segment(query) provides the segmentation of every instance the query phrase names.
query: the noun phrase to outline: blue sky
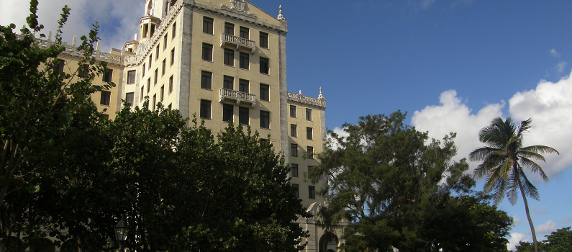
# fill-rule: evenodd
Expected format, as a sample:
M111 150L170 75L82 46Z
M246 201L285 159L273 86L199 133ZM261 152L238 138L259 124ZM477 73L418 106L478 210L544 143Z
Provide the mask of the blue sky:
M328 102L326 127L337 131L344 122L355 123L360 116L370 114L387 114L400 110L408 113L408 121L420 130L427 131L435 138L440 138L450 131L458 132L459 158L466 157L471 150L481 145L477 137L478 131L497 116L510 117L518 121L533 117L533 127L526 136L527 144L544 144L557 148L561 155L548 155L544 167L551 179L547 183L535 180L542 201L529 201L539 240L556 229L572 225L572 202L570 194L572 187L572 131L572 81L570 77L572 57L572 33L569 28L572 21L572 2L563 0L546 1L423 0L286 1L267 0L250 1L275 17L278 13L278 5L283 5L283 13L289 25L287 40L287 58L288 88L291 93L300 90L307 95L316 97L320 86ZM69 42L74 34L84 34L95 19L100 21L104 49L119 48L137 32L137 22L143 11L142 0L100 1L78 0L40 0L40 18L52 31L59 7L66 2L72 9L72 17L66 28L65 36ZM505 201L498 206L516 218L516 223L512 230L512 241L532 240L521 199L517 203L514 207ZM0 23L4 25L10 22L23 23L27 8L26 1L0 0Z

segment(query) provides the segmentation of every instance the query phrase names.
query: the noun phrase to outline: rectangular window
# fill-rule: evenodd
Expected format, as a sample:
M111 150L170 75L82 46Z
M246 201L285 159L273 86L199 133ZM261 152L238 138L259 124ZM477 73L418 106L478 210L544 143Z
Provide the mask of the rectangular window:
M228 66L234 66L234 50L230 49L224 49L224 64Z
M146 70L145 64L143 64L142 67L142 77L145 76Z
M158 101L163 102L164 98L164 86L165 85L161 86L160 93L160 100Z
M111 69L107 69L104 74L102 80L105 82L112 82L113 70Z
M174 47L171 51L171 58L170 65L173 65L175 60L175 49Z
M83 65L79 67L78 73L79 77L86 78L88 76L89 72L89 70L88 65Z
M203 71L201 73L201 88L204 89L211 90L212 77L212 73L211 72Z
M309 159L313 159L314 151L313 147L309 146L307 146L307 158Z
M240 37L242 38L249 39L249 28L245 27L242 27L241 25L240 30Z
M132 92L128 92L127 94L126 92L125 102L127 106L131 106L133 104L134 100L134 93Z
M157 83L158 77L158 69L155 69L154 80L154 85L158 84Z
M162 76L164 76L166 71L166 60L165 58L162 62Z
M309 199L315 199L315 186L308 186L308 193L309 193L308 195Z
M291 164L291 177L296 177L300 176L298 174L298 164Z
M148 64L148 69L150 69L152 65L153 54L151 52Z
M294 194L298 199L299 197L299 184L292 184L292 188L294 192Z
M234 24L226 22L225 23L225 34L232 35L234 36Z
M269 59L264 57L260 57L260 73L265 74L269 74Z
M290 117L292 118L296 118L296 106L294 105L290 105Z
M260 32L259 41L260 39L260 46L261 48L265 48L268 49L268 33L262 32Z
M234 77L230 76L224 76L223 83L223 88L226 89L233 90L233 87Z
M308 108L306 108L306 120L311 121L312 121L312 110Z
M298 157L298 145L293 143L291 145L290 153L291 151L291 156L296 157Z
M240 64L239 67L243 69L249 69L249 55L248 53L240 52L239 57Z
M140 101L142 101L144 97L144 86L141 86L140 95Z
M260 114L260 127L262 128L269 129L270 119L270 113L267 111L262 111L261 109Z
M265 101L269 101L269 85L263 84L261 82L260 87L260 100Z
M292 127L290 127L291 129L291 136L293 137L297 137L297 126L298 125L294 124L289 125Z
M307 174L309 178L311 177L314 167L315 166L308 166L308 173Z
M172 38L173 40L176 36L176 30L177 32L176 26L176 22L174 22L172 28Z
M314 139L313 138L313 129L311 127L307 127L306 130L307 139L310 140Z
M107 91L101 91L100 104L101 105L110 105L111 92Z
M249 82L248 80L240 79L239 80L239 91L247 93L249 93Z
M152 100L152 110L155 110L156 108L156 94L154 94Z
M151 92L150 91L150 90L151 76L150 78L149 76L147 83L147 93Z
M173 89L173 76L170 76L169 81L169 94L172 93Z
M63 73L64 72L65 60L60 59L56 59L58 60L57 62L56 71L60 73Z
M241 124L248 125L249 123L249 108L245 107L239 107L239 123Z
M168 32L164 35L163 42L163 49L164 51L167 47L168 37Z
M168 110L172 110L172 104L169 104L168 106Z
M134 84L135 82L136 75L136 71L134 70L130 70L129 72L128 70L127 76L128 74L127 79L127 84Z
M213 26L214 20L211 18L207 17L203 17L203 33L210 34L212 35L213 33Z
M159 43L156 47L155 60L158 60L159 58L159 54L160 56L159 52L160 54L160 47Z
M231 121L232 121L232 119L234 111L234 106L230 104L223 104L223 118L222 120L226 122Z
M213 45L205 43L203 43L202 46L202 59L206 61L211 61L212 63L212 57Z
M205 119L210 119L211 117L211 101L209 100L201 100L200 105L200 118Z

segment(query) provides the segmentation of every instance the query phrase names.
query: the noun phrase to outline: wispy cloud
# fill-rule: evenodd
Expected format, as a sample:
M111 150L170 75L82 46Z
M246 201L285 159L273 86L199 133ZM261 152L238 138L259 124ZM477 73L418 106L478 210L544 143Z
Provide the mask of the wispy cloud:
M552 232L556 230L556 224L551 220L550 220L545 223L537 227L537 232L541 234L547 234Z
M516 216L512 216L513 222L513 226L517 226L521 221L521 220L518 216L514 215Z
M526 241L528 238L526 234L520 233L511 233L511 236L507 245L508 250L510 251L514 250L521 240L522 241Z
M560 55L557 51L557 50L553 48L553 50L552 48L549 52L551 56L555 58L559 58L560 56Z

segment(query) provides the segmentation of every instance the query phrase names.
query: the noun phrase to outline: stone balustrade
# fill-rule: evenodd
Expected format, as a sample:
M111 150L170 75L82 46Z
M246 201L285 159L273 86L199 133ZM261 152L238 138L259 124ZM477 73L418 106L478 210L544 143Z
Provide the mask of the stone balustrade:
M287 94L288 100L296 102L303 104L315 106L325 109L326 107L326 100L322 98L316 98L307 96L300 94L292 93L288 92Z
M256 46L254 41L228 34L221 34L221 46L230 45L236 46L238 49L243 48L244 48L253 53L256 48Z
M248 93L229 89L225 89L223 88L221 89L219 95L220 93L219 101L221 102L226 100L227 101L232 101L238 103L236 104L244 103L248 104L253 107L256 103L256 95L255 95Z

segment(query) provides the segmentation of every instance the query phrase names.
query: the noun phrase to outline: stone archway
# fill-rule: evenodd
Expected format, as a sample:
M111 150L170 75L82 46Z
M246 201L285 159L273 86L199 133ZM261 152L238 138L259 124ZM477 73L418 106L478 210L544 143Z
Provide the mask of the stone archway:
M320 237L319 244L319 252L336 252L338 248L338 242L339 240L336 234L332 232L326 232Z

